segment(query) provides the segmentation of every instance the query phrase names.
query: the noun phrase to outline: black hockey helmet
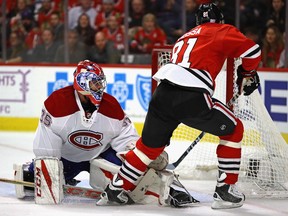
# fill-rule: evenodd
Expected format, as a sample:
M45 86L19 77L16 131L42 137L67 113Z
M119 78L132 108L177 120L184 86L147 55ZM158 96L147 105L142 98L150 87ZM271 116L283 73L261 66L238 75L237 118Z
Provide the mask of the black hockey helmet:
M224 21L224 16L221 10L213 3L206 3L200 5L196 13L196 24L199 25L207 22L216 23L223 23Z

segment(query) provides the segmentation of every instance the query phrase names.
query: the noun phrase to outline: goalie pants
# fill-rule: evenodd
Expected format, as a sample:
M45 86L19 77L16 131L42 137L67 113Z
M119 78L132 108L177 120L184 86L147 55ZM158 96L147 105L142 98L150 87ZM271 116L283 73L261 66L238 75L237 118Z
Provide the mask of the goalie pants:
M66 158L61 158L61 160L63 164L63 171L66 183L68 182L77 176L80 172L85 171L89 172L90 174L90 161L74 162L64 159ZM116 151L114 150L111 147L98 156L108 161L117 165L121 166L122 162L116 155ZM29 171L34 174L34 163L31 163L29 167Z

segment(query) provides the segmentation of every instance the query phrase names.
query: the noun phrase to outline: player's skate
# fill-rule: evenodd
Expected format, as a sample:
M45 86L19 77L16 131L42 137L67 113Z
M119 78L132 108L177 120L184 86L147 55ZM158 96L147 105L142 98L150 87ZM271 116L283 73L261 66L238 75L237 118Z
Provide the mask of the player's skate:
M15 164L14 163L13 168L15 172L14 175L14 179L19 181L23 181L34 182L34 176L32 175L31 174L28 169L29 168L29 164ZM26 187L22 185L15 185L15 189L16 195L17 198L21 199L25 197L30 197L34 196L34 188L28 187Z
M116 204L118 205L132 204L134 203L132 199L131 199L126 191L122 188L123 182L123 180L119 178L117 174L115 174L112 180L107 186L102 194L100 199L96 204L101 206L104 205L111 205Z
M219 179L218 177L216 188L213 196L214 200L214 201L212 205L212 209L225 209L241 207L242 206L245 199L245 198L244 194L238 191L235 184L231 184L231 185L224 183L224 179L226 178L226 174L223 172L219 171Z

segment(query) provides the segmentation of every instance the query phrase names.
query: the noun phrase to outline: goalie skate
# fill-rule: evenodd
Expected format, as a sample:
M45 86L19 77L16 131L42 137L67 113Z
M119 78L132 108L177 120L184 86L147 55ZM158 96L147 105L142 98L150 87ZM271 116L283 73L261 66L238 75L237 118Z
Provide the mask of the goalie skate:
M13 165L14 175L14 179L19 181L23 181L34 182L34 176L29 172L28 167L29 169L29 164L15 164ZM34 188L25 187L24 185L15 185L15 190L16 196L18 199L22 199L26 197L34 197Z

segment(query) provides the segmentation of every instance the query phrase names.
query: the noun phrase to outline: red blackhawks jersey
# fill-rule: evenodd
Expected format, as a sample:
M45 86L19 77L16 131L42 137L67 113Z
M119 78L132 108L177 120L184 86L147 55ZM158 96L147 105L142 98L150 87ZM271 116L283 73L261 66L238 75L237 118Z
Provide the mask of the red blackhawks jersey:
M46 100L42 109L42 113L33 143L33 151L36 156L51 156L59 158L63 157L68 160L74 162L88 161L96 157L111 146L116 152L128 150L125 147L136 141L139 137L133 125L122 109L120 105L114 97L106 93L104 93L99 109L93 112L91 118L87 119L79 98L77 93L72 86L68 86L52 93Z
M173 48L171 60L171 63L167 64L160 68L153 78L158 81L166 79L178 85L193 88L213 95L214 89L214 81L221 69L224 63L227 58L242 58L242 65L244 69L248 71L256 69L261 59L261 51L259 45L254 43L254 42L243 35L238 29L231 25L214 23L205 23L192 29L177 40Z

